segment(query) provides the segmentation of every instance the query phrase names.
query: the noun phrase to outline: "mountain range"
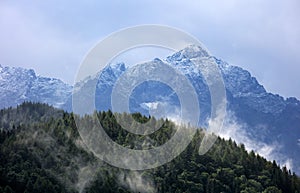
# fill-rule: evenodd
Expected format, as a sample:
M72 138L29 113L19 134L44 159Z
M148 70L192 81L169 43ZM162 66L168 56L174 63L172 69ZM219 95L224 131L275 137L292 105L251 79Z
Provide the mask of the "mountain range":
M241 143L245 143L248 147L270 159L275 159L282 165L286 165L299 174L300 170L300 101L295 98L284 98L276 94L269 93L265 89L248 71L236 66L233 66L222 60L209 54L206 50L198 46L191 45L165 59L155 59L147 63L163 63L171 66L186 76L195 89L198 96L201 114L199 126L205 127L211 112L211 96L207 85L198 65L206 64L213 61L218 66L223 77L226 92L227 102L227 114L221 136L230 137ZM21 68L5 67L0 66L0 95L1 101L0 108L4 108L12 106L16 106L24 101L29 101L47 103L56 107L61 108L67 111L72 111L72 91L79 93L85 91L93 81L97 81L95 100L97 110L104 110L111 109L111 93L116 82L130 66L123 63L115 63L109 65L104 69L93 77L89 77L73 86L67 84L57 79L44 77L36 75L34 71ZM166 110L166 113L176 112L176 108L180 108L180 103L176 94L169 86L156 81L148 81L141 84L134 89L131 94L129 104L131 112L140 112L147 115L151 111L155 111L160 104L171 108Z
M39 76L31 69L26 69L18 67L4 67L0 65L0 98L1 102L0 104L0 108L13 107L25 101L39 102L53 105L55 107L61 107L65 102L67 97L71 95L73 87L69 85L58 79Z

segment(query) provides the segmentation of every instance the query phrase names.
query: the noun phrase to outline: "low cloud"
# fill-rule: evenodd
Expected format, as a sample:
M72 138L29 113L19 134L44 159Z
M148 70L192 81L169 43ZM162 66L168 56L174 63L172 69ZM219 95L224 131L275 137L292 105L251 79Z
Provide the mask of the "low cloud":
M127 172L120 172L119 177L120 178L118 178L121 185L126 187L130 189L132 192L149 193L153 193L157 192L155 188L153 180L149 177L144 176L142 171L129 171Z
M180 125L182 121L181 118L181 110L178 106L170 104L169 102L155 101L156 102L152 102L142 103L140 106L145 109L148 110L150 115L156 118L167 118L170 120L171 120L176 124Z
M243 123L239 123L236 118L232 112L228 112L222 129L218 134L221 137L225 139L229 139L230 138L234 140L238 143L240 143L244 144L247 151L251 151L252 150L265 158L270 161L275 160L279 165L288 167L286 168L292 170L293 170L293 160L282 153L281 154L282 147L283 149L282 145L275 141L268 143L263 142L262 140L257 137L259 136L254 136L250 134L250 128L247 124Z
M86 165L79 168L78 173L78 180L76 184L75 185L76 190L77 190L81 193L83 192L85 187L91 182L94 180L95 180L97 168L98 168L103 164L99 161L100 162L93 163L89 163Z

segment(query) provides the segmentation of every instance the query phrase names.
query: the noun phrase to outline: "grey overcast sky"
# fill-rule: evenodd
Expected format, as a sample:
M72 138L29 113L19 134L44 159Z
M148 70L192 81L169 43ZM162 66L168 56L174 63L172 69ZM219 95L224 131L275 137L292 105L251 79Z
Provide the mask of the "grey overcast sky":
M140 1L136 0L126 1L122 0L94 1L61 1L57 0L49 1L28 1L0 0L0 63L4 66L19 66L33 69L40 75L59 78L69 83L73 83L79 64L92 46L109 34L122 28L142 24L160 24L172 26L183 30L193 35L201 41L213 55L226 61L250 71L268 91L287 97L294 96L300 98L300 17L300 0L234 0L184 1L170 0L160 1L150 0Z

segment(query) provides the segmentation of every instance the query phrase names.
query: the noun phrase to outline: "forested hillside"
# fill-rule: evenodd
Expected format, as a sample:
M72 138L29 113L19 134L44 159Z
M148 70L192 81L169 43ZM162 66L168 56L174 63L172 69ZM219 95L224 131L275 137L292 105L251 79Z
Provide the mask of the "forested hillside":
M105 163L95 157L85 146L80 137L74 121L74 114L65 112L43 104L35 104L27 102L15 108L0 110L0 192L110 192L114 193L121 192L205 192L262 192L266 193L287 192L300 192L300 179L284 167L282 169L275 162L271 162L252 152L247 152L242 144L237 144L231 140L218 139L206 155L198 155L199 144L204 134L200 128L188 148L172 161L158 168L142 171L132 171L116 168ZM148 136L141 136L132 134L122 129L117 123L112 112L96 112L92 115L83 117L87 125L92 125L95 117L99 119L107 133L113 140L120 144L133 149L149 148L160 145L170 139L174 133L174 123L167 120L154 120L164 122L161 129ZM141 122L145 122L150 119L137 113L133 115L135 119ZM127 113L122 116L129 116Z

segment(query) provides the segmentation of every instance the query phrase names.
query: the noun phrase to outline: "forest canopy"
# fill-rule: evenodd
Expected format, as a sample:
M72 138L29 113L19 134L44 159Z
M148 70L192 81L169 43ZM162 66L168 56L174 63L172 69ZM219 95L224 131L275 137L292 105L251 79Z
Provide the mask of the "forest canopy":
M0 192L114 192L195 192L199 193L204 192L208 193L217 192L262 192L266 193L283 192L300 192L300 180L296 174L292 173L285 167L281 167L274 161L269 161L252 151L247 153L243 144L238 144L232 140L226 140L219 138L210 150L204 155L199 155L198 150L203 134L203 130L199 128L191 143L180 155L170 162L157 168L141 171L132 171L114 167L100 160L89 151L81 139L74 120L74 115L44 104L26 102L17 107L0 110ZM133 134L121 128L111 111L106 112L96 112L92 115L82 117L87 127L92 125L93 117L98 119L108 135L119 144L131 149L146 149L161 145L171 138L174 133L175 124L169 120L153 120L158 122L163 121L162 128L148 136L138 135ZM152 117L146 117L138 113L132 115L138 122L146 122ZM126 113L121 116L132 116Z

